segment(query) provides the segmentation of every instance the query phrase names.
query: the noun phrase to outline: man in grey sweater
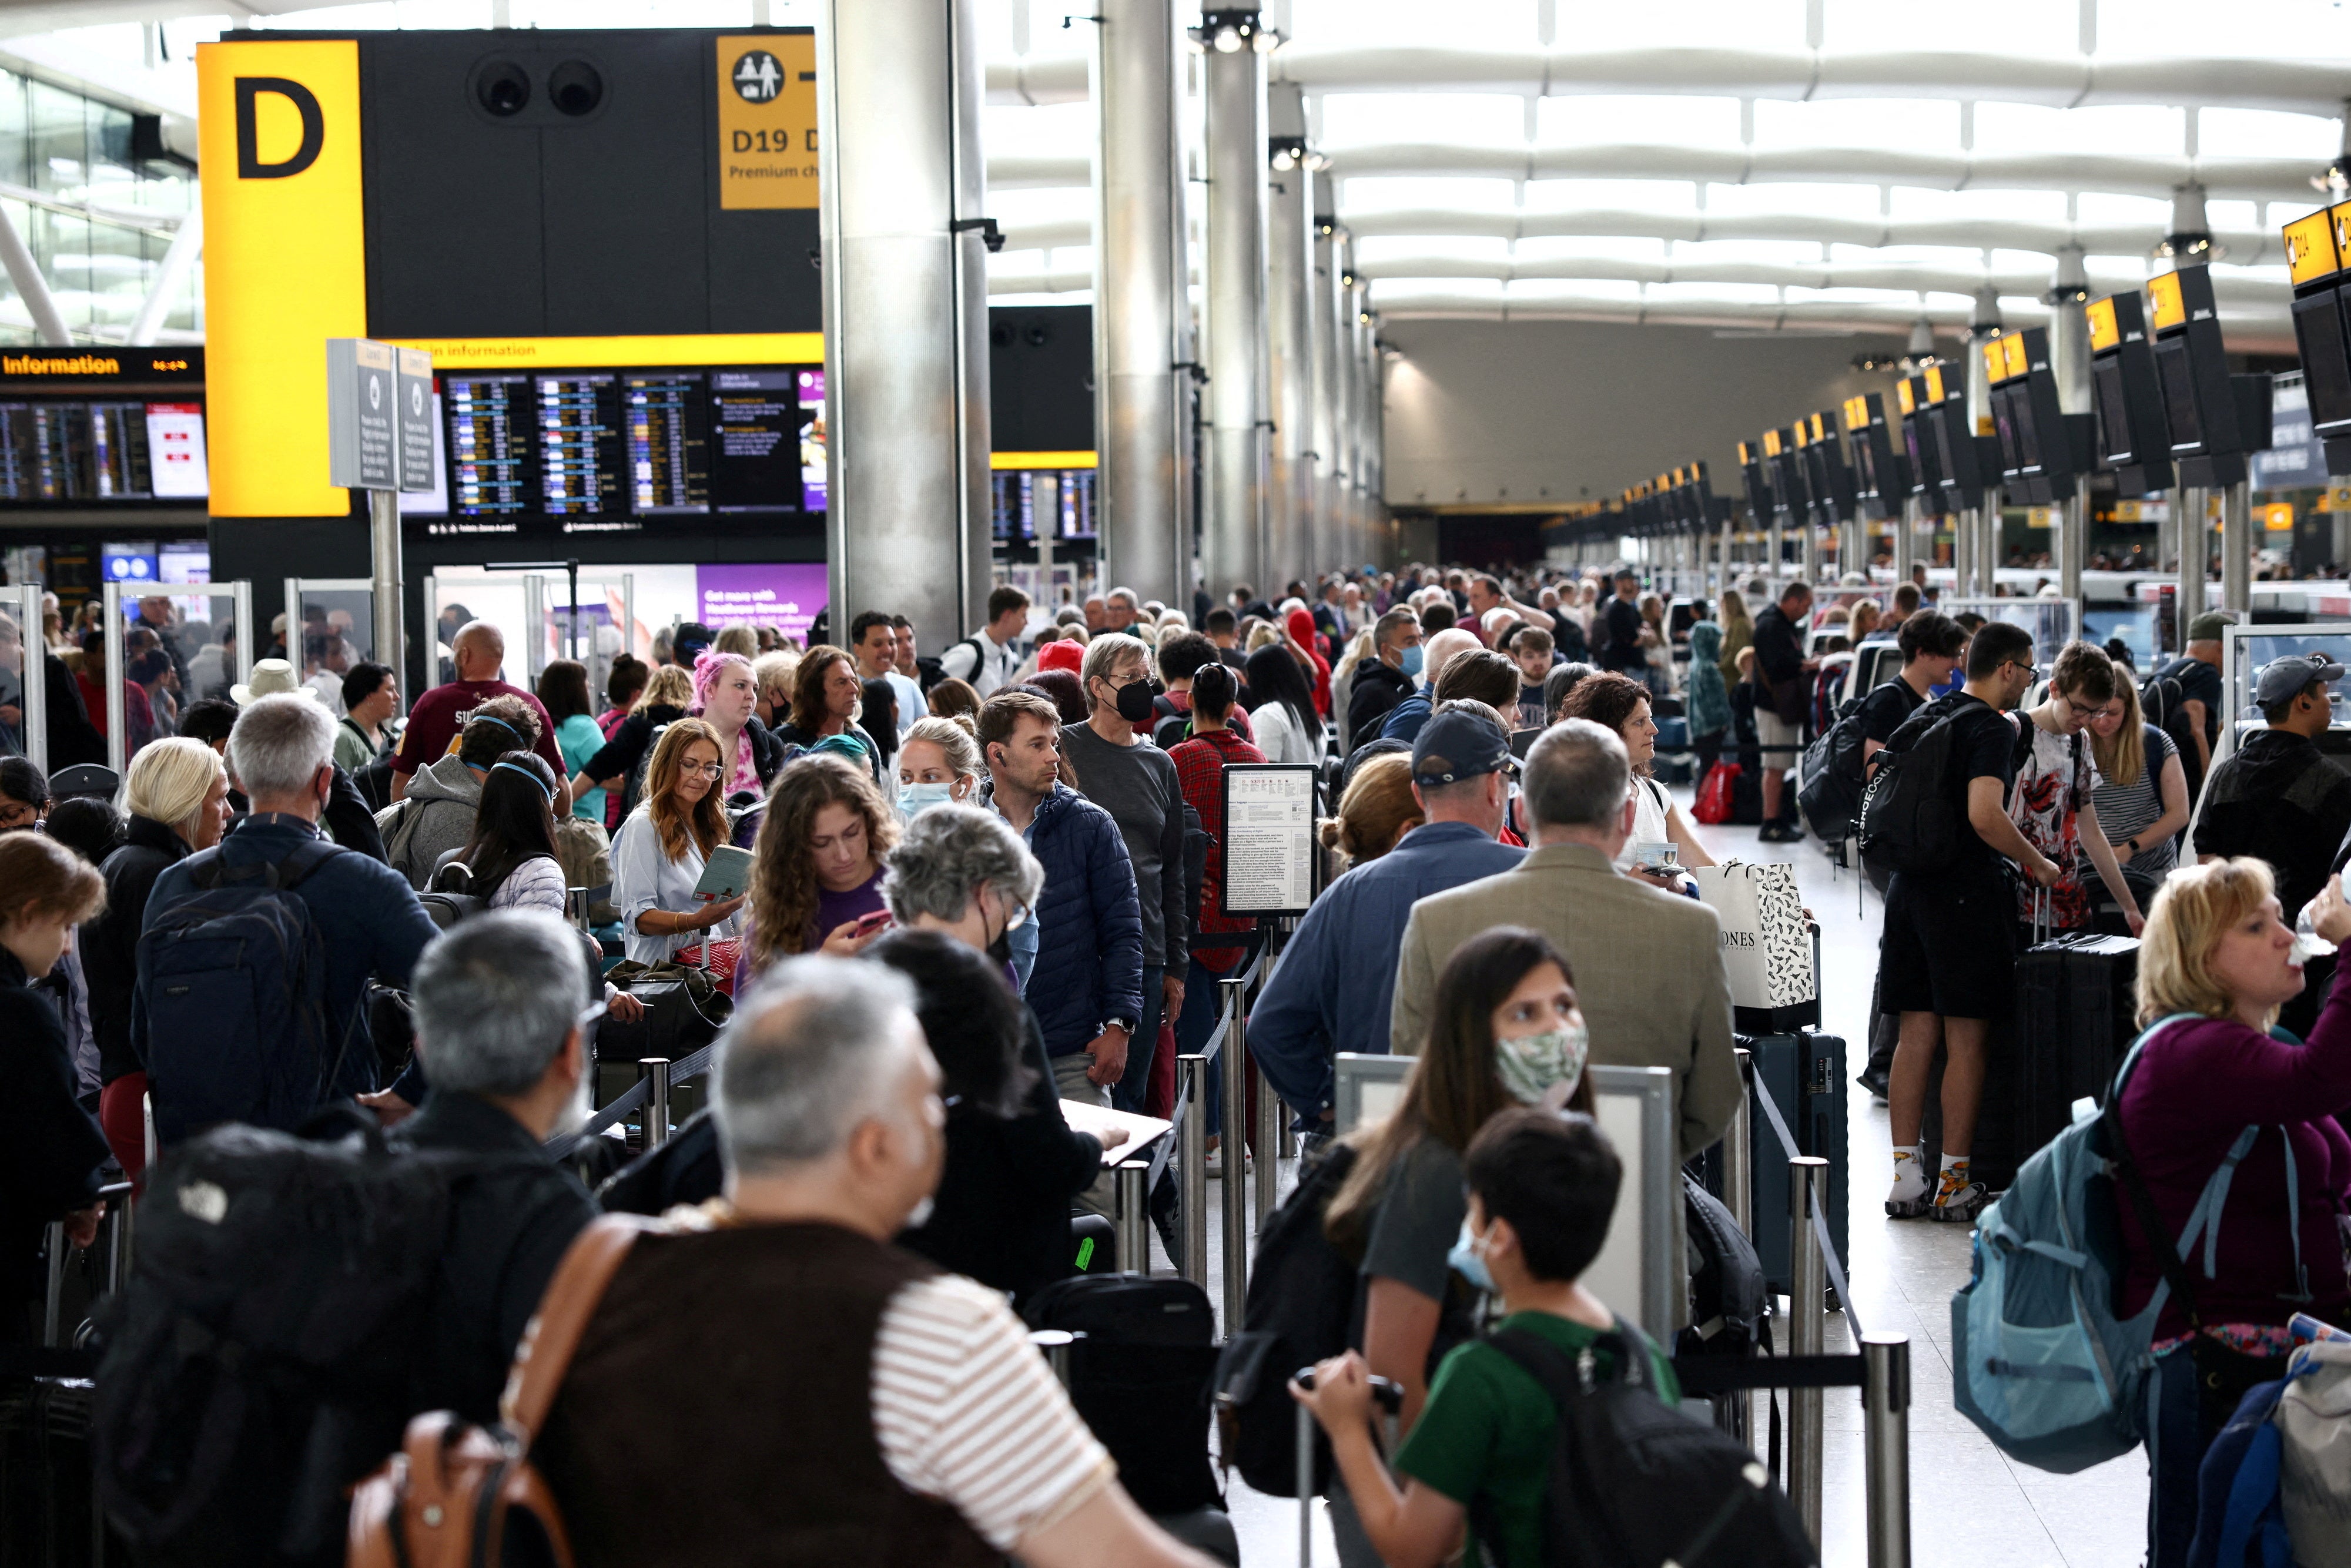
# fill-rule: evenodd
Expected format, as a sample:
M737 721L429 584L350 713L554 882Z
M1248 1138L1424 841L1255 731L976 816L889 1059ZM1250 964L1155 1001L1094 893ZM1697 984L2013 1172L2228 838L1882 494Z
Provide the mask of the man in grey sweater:
M427 888L442 857L471 841L484 778L506 752L532 750L540 730L538 715L528 704L514 696L487 697L462 719L456 749L424 767L414 775L404 798L378 815L389 863L420 891Z
M1106 632L1088 644L1081 673L1091 712L1086 725L1062 730L1062 746L1075 778L1067 781L1113 818L1128 848L1140 902L1144 938L1143 1009L1112 1103L1119 1110L1140 1112L1162 1019L1180 1014L1188 964L1191 918L1184 876L1185 803L1175 763L1146 738L1153 710L1148 653L1141 640Z

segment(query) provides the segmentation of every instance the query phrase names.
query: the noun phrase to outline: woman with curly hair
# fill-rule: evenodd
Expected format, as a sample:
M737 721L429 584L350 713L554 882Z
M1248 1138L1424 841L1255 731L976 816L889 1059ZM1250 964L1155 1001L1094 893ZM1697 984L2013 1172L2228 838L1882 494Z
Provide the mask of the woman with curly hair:
M726 774L720 738L709 724L696 717L679 717L664 728L649 766L644 800L629 816L612 842L613 901L622 912L628 958L656 963L681 952L699 956L696 947L680 948L683 942L738 936L744 896L707 901L695 892L710 852L728 840L728 824L719 794Z
M867 774L837 756L817 755L794 759L778 778L756 840L750 888L751 917L737 971L737 989L764 967L779 958L820 949L840 957L856 956L886 927L888 921L882 888L884 862L900 837L897 816Z
M1562 705L1561 716L1585 718L1616 733L1625 744L1631 768L1635 815L1634 828L1615 862L1620 870L1668 892L1683 892L1680 879L1653 876L1634 869L1635 852L1640 845L1669 842L1676 846L1677 862L1686 867L1716 864L1685 812L1652 775L1657 727L1651 716L1650 692L1642 683L1617 672L1593 673L1576 685Z

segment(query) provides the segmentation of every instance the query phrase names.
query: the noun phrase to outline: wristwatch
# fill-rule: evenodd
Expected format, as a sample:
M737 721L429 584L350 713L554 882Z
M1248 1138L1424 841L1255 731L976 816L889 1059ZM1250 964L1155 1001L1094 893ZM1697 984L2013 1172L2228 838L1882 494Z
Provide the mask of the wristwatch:
M2135 836L2126 841L2125 847L2128 853L2128 857L2135 857L2139 852L2139 845L2138 841Z

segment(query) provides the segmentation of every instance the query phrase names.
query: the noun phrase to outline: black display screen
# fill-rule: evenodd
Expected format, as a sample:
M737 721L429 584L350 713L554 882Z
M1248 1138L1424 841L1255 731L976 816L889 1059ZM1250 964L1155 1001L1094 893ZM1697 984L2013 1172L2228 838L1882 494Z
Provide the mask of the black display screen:
M444 382L444 404L449 427L446 446L450 469L450 509L454 516L474 517L511 517L536 511L537 465L533 437L537 409L529 378L522 375L447 377Z
M2187 344L2181 338L2158 341L2154 349L2173 454L2195 454L2202 448L2203 441L2200 416L2196 399L2193 372Z
M627 376L622 382L622 426L632 511L639 517L708 511L708 478L709 413L702 375L684 372L650 372Z
M1053 540L1090 540L1099 536L1095 501L1095 471L1087 469L1060 470L999 470L991 476L993 538L1006 544L1032 542L1040 537Z
M614 375L588 373L559 377L540 377L536 382L538 440L540 460L540 492L544 510L549 517L601 517L626 509L622 476L622 435L619 389Z
M2346 354L2340 290L2330 288L2312 298L2294 301L2294 320L2314 432L2322 437L2351 434L2351 356Z
M788 370L719 370L709 371L711 422L710 500L717 512L799 511L801 504L800 421L795 372Z
M2105 459L2111 465L2126 465L2142 461L2135 450L2130 427L2120 355L2116 354L2095 360L2093 369L2093 398Z

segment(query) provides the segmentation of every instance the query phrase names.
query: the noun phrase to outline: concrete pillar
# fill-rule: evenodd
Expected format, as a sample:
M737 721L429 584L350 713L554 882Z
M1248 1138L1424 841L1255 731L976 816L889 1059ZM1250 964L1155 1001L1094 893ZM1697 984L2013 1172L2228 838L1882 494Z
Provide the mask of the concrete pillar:
M1359 522L1359 549L1373 550L1384 519L1381 454L1384 378L1372 315L1368 282L1359 276L1353 289L1357 455L1356 510Z
M906 612L937 647L982 624L990 585L989 420L986 253L977 221L984 216L985 169L978 131L984 82L974 0L827 0L819 16L822 263L830 473L829 583L832 624L841 635L850 617L870 607Z
M1204 53L1207 165L1208 179L1207 240L1207 490L1201 564L1210 599L1221 603L1236 582L1244 580L1270 597L1280 584L1265 580L1269 564L1263 553L1268 476L1266 336L1267 252L1266 75L1263 57L1251 46L1258 28L1256 13L1220 9Z
M1313 449L1315 455L1312 538L1319 556L1338 561L1349 554L1343 494L1346 481L1343 454L1342 333L1338 281L1342 246L1332 214L1326 211L1315 219L1312 239ZM1311 193L1320 205L1330 201L1329 188L1318 182Z
M2254 527L2251 519L2250 480L2239 480L2224 493L2222 528L2222 608L2234 613L2238 620L2249 622Z
M1306 162L1306 128L1302 89L1292 83L1269 89L1268 348L1270 392L1271 481L1268 501L1269 575L1313 580L1331 564L1314 547L1311 447L1313 231L1311 173Z
M1102 544L1104 579L1189 612L1190 531L1181 477L1189 465L1185 371L1181 371L1183 324L1188 315L1178 102L1181 56L1173 0L1104 0L1097 34L1093 75L1098 114L1097 238L1093 319Z
M2206 488L2182 486L2172 491L2171 503L2176 515L2174 530L2179 549L2178 587L2175 602L2178 623L2177 636L2179 646L2184 649L2189 624L2205 610L2210 538L2208 513L2210 491Z
M1343 229L1338 233L1333 247L1334 267L1332 307L1335 413L1341 483L1337 496L1341 536L1350 555L1363 549L1365 526L1360 501L1364 447L1361 421L1361 368L1355 348L1358 290L1353 277L1354 248L1352 235Z

